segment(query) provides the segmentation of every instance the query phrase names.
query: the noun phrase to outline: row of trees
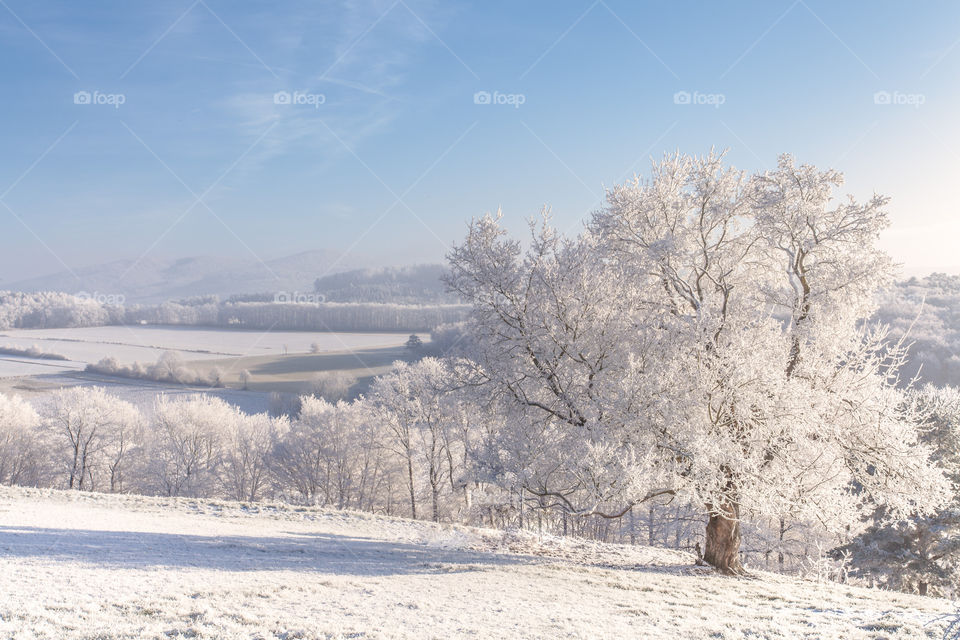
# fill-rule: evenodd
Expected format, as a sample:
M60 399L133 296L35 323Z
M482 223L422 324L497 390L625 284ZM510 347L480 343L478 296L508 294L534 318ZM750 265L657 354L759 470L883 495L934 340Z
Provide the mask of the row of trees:
M170 350L161 354L155 362L151 364L136 362L129 364L122 364L114 358L108 357L87 365L85 371L102 375L115 376L179 384L219 387L223 386L223 371L218 367L213 367L200 373L188 366L179 353Z
M283 423L266 415L247 416L217 398L203 397L185 401L159 399L149 420L133 405L106 393L99 387L74 387L57 391L36 408L16 397L0 396L0 481L12 484L110 492L137 492L160 495L211 495L252 501L262 496L265 486L264 471L269 435Z
M258 329L332 331L427 331L441 324L462 320L466 311L465 305L440 303L428 304L407 304L364 302L314 302L322 299L311 294L307 302L276 302L272 293L267 301L221 301L215 296L206 296L152 305L137 305L126 307L94 298L61 293L43 292L36 293L0 292L0 329L81 327L126 324L147 324L232 327Z
M451 372L444 362L428 357L416 364L397 363L393 372L376 380L367 398L333 403L310 395L300 399L297 416L247 415L219 399L202 395L180 400L161 396L147 414L98 387L73 387L55 392L34 407L20 398L0 395L0 483L167 496L217 497L251 501L268 498L440 520L470 520L466 514L482 484L472 481L470 449L476 420L465 403L451 394Z

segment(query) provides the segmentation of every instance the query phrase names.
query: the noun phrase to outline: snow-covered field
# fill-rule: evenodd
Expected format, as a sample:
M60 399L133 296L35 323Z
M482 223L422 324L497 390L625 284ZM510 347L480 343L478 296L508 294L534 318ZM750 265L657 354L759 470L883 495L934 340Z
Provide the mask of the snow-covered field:
M946 621L934 619L953 610L947 601L826 583L806 582L757 571L748 579L725 578L693 565L689 555L671 551L548 539L318 509L178 499L154 499L0 487L0 637L7 638L705 638L939 638Z
M36 345L43 351L62 355L77 363L94 363L105 357L113 357L125 365L137 361L152 364L164 351L176 351L186 360L217 359L228 357L276 355L287 353L307 353L315 343L320 352L334 352L404 345L410 335L406 333L361 333L274 331L258 331L146 325L148 326L115 326L51 329L8 330L0 333L0 344L24 348ZM5 375L30 375L33 371L22 370ZM5 370L14 370L12 364L0 371L1 376ZM46 361L62 366L70 364L54 361Z
M82 370L86 363L69 361L32 358L19 356L11 356L1 355L0 360L0 378L15 376L29 376Z
M51 401L51 392L57 389L78 386L97 386L105 388L109 394L133 404L148 417L153 415L156 398L161 395L169 398L188 398L203 395L215 396L237 407L248 414L267 412L269 408L269 393L260 391L226 388L195 387L154 381L106 376L89 373L0 378L0 393L19 396L39 407Z
M409 337L408 333L348 333L330 332L258 331L207 328L203 329L162 326L111 326L67 329L12 330L0 332L0 346L24 349L35 347L42 352L65 356L68 360L46 359L0 354L0 393L20 394L31 399L39 398L60 387L80 385L98 385L108 387L112 393L149 411L157 394L190 395L206 393L220 397L250 413L267 411L269 392L308 393L316 373L327 371L344 371L360 380L356 393L361 393L373 376L388 372L394 361L410 355L403 346ZM192 388L147 380L84 373L85 366L111 356L123 365L138 362L152 365L164 352L176 352L199 375L205 375L214 367L220 371L227 389ZM241 382L241 372L251 373L247 383ZM429 334L418 334L424 342L429 341ZM240 390L247 385L251 391Z

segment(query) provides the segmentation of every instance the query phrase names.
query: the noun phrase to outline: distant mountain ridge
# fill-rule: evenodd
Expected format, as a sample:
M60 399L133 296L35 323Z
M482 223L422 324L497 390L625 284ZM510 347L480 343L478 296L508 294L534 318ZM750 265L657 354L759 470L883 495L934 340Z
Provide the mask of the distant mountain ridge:
M123 295L127 303L155 303L173 299L212 294L224 297L236 294L267 292L312 292L315 280L320 276L355 269L363 262L362 258L354 257L346 258L340 251L320 249L260 262L254 258L234 258L211 256L199 256L168 260L149 257L139 260L119 260L33 278L3 284L1 289L26 292L57 291L76 294L83 292L93 295Z

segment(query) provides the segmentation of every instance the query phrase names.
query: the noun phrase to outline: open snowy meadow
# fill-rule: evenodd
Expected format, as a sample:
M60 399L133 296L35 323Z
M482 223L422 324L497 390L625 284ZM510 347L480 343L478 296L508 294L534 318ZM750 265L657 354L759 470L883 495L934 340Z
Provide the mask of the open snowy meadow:
M677 551L596 543L428 523L313 508L186 499L165 499L2 487L0 491L0 634L3 638L453 638L809 638L939 638L954 607L944 600L754 572L746 579L724 577L694 564L692 556Z

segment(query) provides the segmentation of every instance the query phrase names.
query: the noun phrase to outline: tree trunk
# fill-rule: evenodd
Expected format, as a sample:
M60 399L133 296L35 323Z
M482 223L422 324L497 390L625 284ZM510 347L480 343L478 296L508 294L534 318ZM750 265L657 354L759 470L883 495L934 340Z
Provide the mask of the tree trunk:
M408 449L407 454L407 461L408 481L411 507L412 519L416 520L417 518L416 503L412 462L412 455Z
M648 514L649 518L648 523L648 546L654 547L654 507L650 506L648 510Z
M77 472L79 461L79 450L78 446L74 446L73 457L73 462L72 467L70 472L69 483L69 489L73 489L75 485Z
M778 557L778 562L779 570L782 574L784 571L784 554L783 550L785 531L785 520L780 517L779 524L779 534Z
M719 504L707 505L710 514L706 530L706 535L703 559L707 563L714 567L721 573L728 575L743 575L744 570L739 558L741 535L739 516L739 505L729 500L725 500Z
M928 591L928 583L921 580L918 584L918 594L922 596L926 596Z

